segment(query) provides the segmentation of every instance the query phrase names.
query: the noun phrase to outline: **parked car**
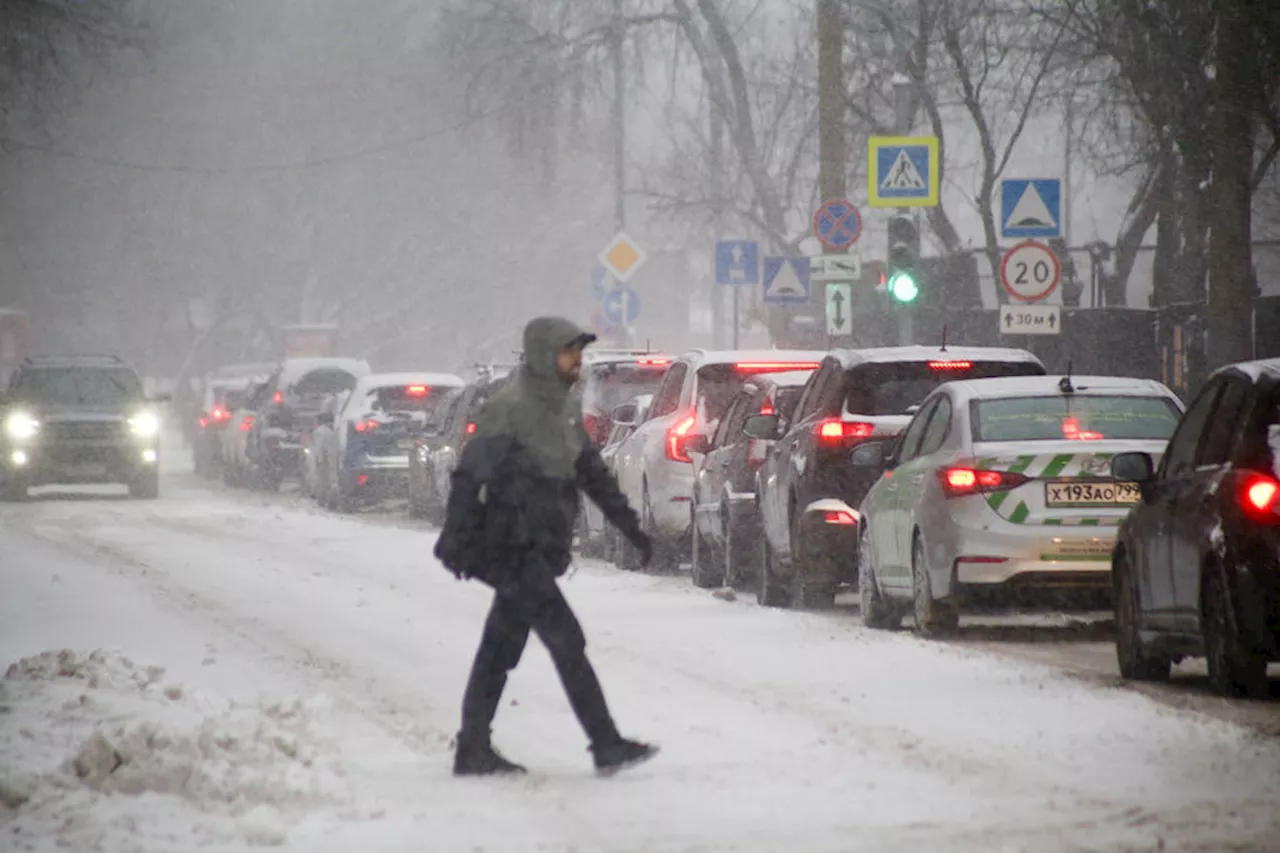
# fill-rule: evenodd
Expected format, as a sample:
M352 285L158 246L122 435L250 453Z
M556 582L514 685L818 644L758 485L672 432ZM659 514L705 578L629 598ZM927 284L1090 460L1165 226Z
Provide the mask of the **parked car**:
M759 561L754 555L760 546L756 507L756 474L766 457L772 441L748 437L743 428L748 417L759 414L775 415L785 423L793 413L803 388L813 371L802 370L751 377L731 404L710 438L697 437L690 447L695 470L692 497L693 530L691 556L691 573L694 584L704 588L722 585L737 586L753 572Z
M640 515L642 524L654 543L653 569L674 568L689 554L691 522L690 505L693 481L693 467L688 445L698 436L712 434L726 409L750 376L816 368L826 353L811 351L718 351L692 350L673 360L656 391L645 421L626 439L616 453L619 486ZM624 547L620 562L623 568L635 568L638 562L634 547Z
M427 373L392 373L367 375L358 382L336 414L322 413L319 417L320 426L331 426L324 455L328 467L325 476L327 504L344 513L372 500L408 496L409 457L417 440L423 435L430 415L448 401L450 395L463 387L463 379L451 374Z
M451 486L451 476L467 440L474 433L476 415L489 398L509 382L512 374L506 369L482 369L479 377L448 400L444 409L434 413L423 434L414 440L409 457L408 510L411 517L438 521L442 519Z
M603 447L612 430L611 414L615 407L639 396L651 396L671 361L669 356L640 351L600 349L590 348L584 352L584 361L580 383L583 406L583 424L588 434L598 447Z
M1026 350L982 347L938 347L908 346L835 351L826 355L802 392L791 423L783 425L777 415L755 415L743 427L751 437L776 441L757 475L758 523L763 531L757 597L763 606L829 607L840 583L857 583L858 506L880 473L850 464L850 450L866 440L896 436L905 428L919 404L938 386L952 379L1045 374L1044 364Z
M343 391L328 396L316 417L316 426L307 434L303 436L303 457L302 488L306 495L323 504L330 500L331 493L330 473L333 468L331 457L336 448L334 423L337 415L350 395L350 391Z
M220 476L222 468L222 432L227 428L233 412L244 407L249 389L254 380L252 376L235 378L211 378L206 384L196 428L192 436L191 443L194 473L198 476L209 478Z
M331 394L352 389L360 379L371 374L370 366L363 360L344 358L298 358L284 360L267 381L269 393L264 409L259 411L249 430L246 448L251 467L250 486L272 491L278 489L285 478L300 476L302 468L302 436L315 426L315 418L327 397Z
M246 391L243 405L232 410L226 426L220 433L221 455L221 471L224 484L231 487L246 486L250 481L252 466L248 453L248 442L254 424L268 405L270 397L270 385L265 381L250 384Z
M583 555L611 559L615 558L620 537L597 506L590 499L583 499L578 538L580 551ZM614 462L617 450L625 440L638 426L652 400L652 394L643 394L615 407L610 414L611 431L600 450L601 456L609 470L616 476Z
M862 619L870 627L897 627L904 613L912 611L918 632L930 637L955 631L964 606L973 602L1028 602L1050 595L1106 592L1111 586L1110 557L1118 526L1138 498L1138 486L1107 476L1113 455L1137 450L1158 458L1181 416L1182 404L1170 389L1155 381L1094 376L956 380L945 384L928 397L886 461L883 441L865 443L853 451L853 462L877 473L886 470L861 503L860 543Z
M1211 686L1222 695L1266 696L1268 661L1280 661L1280 359L1235 364L1216 371L1187 409L1158 465L1154 453L1139 451L1117 454L1111 461L1111 476L1118 482L1135 483L1140 497L1121 527L1111 559L1119 666L1125 679L1168 679L1172 664L1186 657L1206 657Z

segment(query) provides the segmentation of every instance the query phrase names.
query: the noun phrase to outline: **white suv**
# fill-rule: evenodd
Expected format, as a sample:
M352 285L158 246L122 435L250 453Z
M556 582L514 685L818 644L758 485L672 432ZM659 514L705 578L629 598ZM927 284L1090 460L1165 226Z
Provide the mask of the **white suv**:
M822 351L716 351L692 350L672 361L654 395L645 419L618 449L614 460L620 486L641 517L643 527L654 540L654 568L677 566L687 553L691 519L690 505L694 475L688 443L695 435L712 435L719 420L747 378L756 374L816 368L826 354ZM624 569L637 567L635 552L625 548L619 562Z

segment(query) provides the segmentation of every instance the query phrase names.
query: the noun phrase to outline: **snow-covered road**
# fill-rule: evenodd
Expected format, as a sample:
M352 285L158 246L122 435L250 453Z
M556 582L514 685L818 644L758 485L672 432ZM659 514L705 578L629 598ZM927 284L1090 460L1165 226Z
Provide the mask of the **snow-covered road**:
M989 651L866 631L850 618L776 611L717 600L688 586L587 563L563 584L586 629L592 656L624 733L661 743L658 760L611 780L598 780L546 654L534 642L511 682L497 721L498 747L535 770L523 780L455 780L448 772L460 694L488 599L480 585L456 583L430 556L433 534L170 485L163 500L150 504L113 499L40 500L0 510L0 662L53 653L12 668L0 696L0 844L3 850L220 850L272 843L301 851L544 850L869 851L1280 850L1280 745L1246 729Z

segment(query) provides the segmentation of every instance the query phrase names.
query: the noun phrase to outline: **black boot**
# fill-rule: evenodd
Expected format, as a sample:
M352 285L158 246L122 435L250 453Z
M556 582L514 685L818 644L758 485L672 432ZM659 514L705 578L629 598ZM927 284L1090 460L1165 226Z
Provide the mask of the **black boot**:
M635 766L651 759L658 753L659 749L656 745L648 744L619 737L615 740L594 744L590 748L593 754L597 773L602 776L610 776L622 770Z
M511 775L527 773L526 768L508 760L494 749L487 733L481 737L471 737L460 733L457 738L453 774L457 776Z

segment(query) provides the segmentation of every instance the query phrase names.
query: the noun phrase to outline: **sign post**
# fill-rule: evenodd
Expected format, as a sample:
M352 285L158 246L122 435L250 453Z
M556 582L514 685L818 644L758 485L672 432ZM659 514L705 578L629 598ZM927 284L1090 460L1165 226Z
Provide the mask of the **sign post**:
M1056 254L1046 245L1035 240L1027 240L1014 246L1004 255L1001 265L1001 281L1012 301L1001 309L1000 334L1052 335L1061 334L1061 306L1039 304L1057 289L1061 274L1061 266Z
M733 286L733 346L736 350L739 346L740 324L740 285L755 285L760 283L759 252L759 245L756 241L740 240L726 240L716 243L716 279L718 285Z

